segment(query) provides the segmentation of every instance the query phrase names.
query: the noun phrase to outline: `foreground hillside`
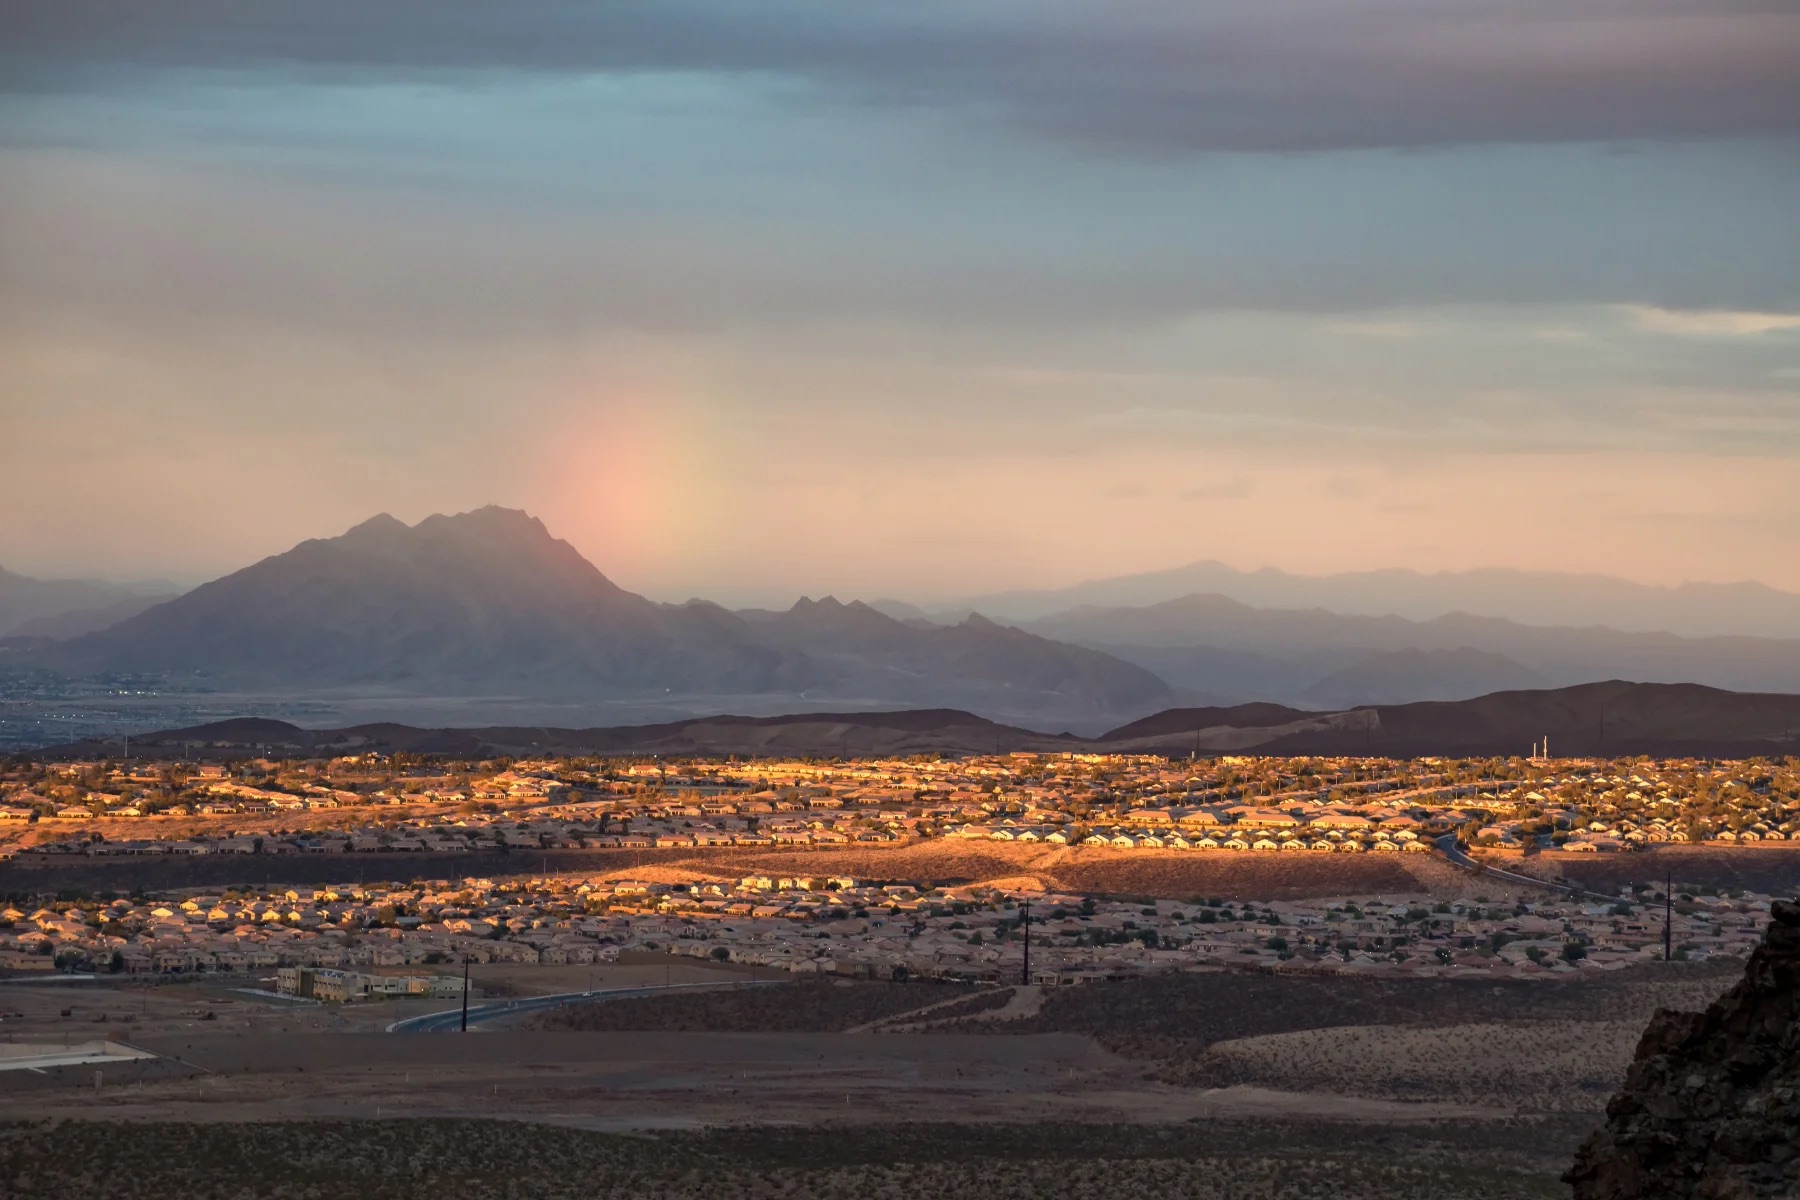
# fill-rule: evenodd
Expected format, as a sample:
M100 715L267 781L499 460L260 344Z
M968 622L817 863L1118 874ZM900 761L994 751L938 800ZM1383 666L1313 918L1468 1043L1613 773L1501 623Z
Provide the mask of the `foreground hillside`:
M0 1183L43 1200L121 1200L178 1195L204 1200L267 1196L306 1200L356 1193L406 1200L543 1198L547 1200L673 1200L677 1198L823 1200L980 1195L1002 1200L1081 1200L1100 1195L1193 1200L1479 1200L1555 1195L1556 1132L1427 1125L1370 1144L1362 1127L1337 1124L1254 1121L1188 1125L895 1125L620 1136L507 1122L393 1120L221 1126L162 1123L136 1125L128 1138L101 1124L16 1125L0 1131Z

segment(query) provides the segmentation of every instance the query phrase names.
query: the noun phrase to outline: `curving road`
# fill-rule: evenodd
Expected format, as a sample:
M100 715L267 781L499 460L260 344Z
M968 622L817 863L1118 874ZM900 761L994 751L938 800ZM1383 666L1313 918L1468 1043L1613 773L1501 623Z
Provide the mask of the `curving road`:
M782 980L752 980L732 983L709 982L606 988L587 991L517 998L472 1005L468 1008L468 1024L472 1029L485 1022L528 1014L588 1000L596 1000L628 995L641 995L702 989L726 990L746 987L769 986ZM460 1031L463 1011L459 1007L396 1021L385 1028L388 1033L435 1033Z
M1619 896L1593 892L1571 885L1538 878L1493 867L1472 858L1457 845L1455 835L1447 834L1435 839L1434 844L1449 862L1505 881L1565 892L1577 897L1586 897L1599 902L1617 904Z

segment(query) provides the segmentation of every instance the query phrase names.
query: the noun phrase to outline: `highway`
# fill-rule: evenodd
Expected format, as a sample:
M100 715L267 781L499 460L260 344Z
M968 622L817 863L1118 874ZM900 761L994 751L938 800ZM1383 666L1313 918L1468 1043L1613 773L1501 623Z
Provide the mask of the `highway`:
M1449 862L1505 881L1565 892L1577 897L1585 897L1595 901L1609 904L1618 903L1619 896L1588 891L1572 885L1550 881L1489 866L1474 859L1458 847L1455 834L1446 834L1436 839L1434 844Z
M484 1023L505 1018L522 1016L572 1003L610 998L703 989L725 990L743 987L767 986L782 980L752 980L735 983L710 982L606 988L580 992L512 998L471 1005L468 1010L468 1025L473 1029ZM390 1024L385 1030L390 1033L435 1033L460 1031L462 1019L460 1003L456 1008L404 1019Z

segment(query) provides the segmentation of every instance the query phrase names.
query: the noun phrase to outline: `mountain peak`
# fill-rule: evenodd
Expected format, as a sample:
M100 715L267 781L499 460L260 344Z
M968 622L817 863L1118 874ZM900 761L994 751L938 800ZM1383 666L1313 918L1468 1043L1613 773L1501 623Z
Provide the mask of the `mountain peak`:
M454 515L434 514L426 518L415 527L418 531L449 530L468 532L491 536L511 536L555 540L540 519L521 509L513 509L492 504Z
M382 537L407 533L411 527L386 512L381 512L371 517L348 530L343 536L347 538L363 538Z

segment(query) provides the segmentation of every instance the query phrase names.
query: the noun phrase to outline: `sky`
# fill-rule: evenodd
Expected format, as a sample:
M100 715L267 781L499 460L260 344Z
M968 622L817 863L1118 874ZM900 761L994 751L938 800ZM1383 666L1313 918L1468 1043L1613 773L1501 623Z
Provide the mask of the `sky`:
M0 0L0 566L39 575L202 580L385 511L408 521L493 503L529 509L623 585L656 597L778 603L802 593L935 599L1215 560L1299 571L1497 566L1603 572L1655 583L1753 578L1800 591L1800 11L1788 0L999 0L863 5L795 0L566 3L543 0Z

